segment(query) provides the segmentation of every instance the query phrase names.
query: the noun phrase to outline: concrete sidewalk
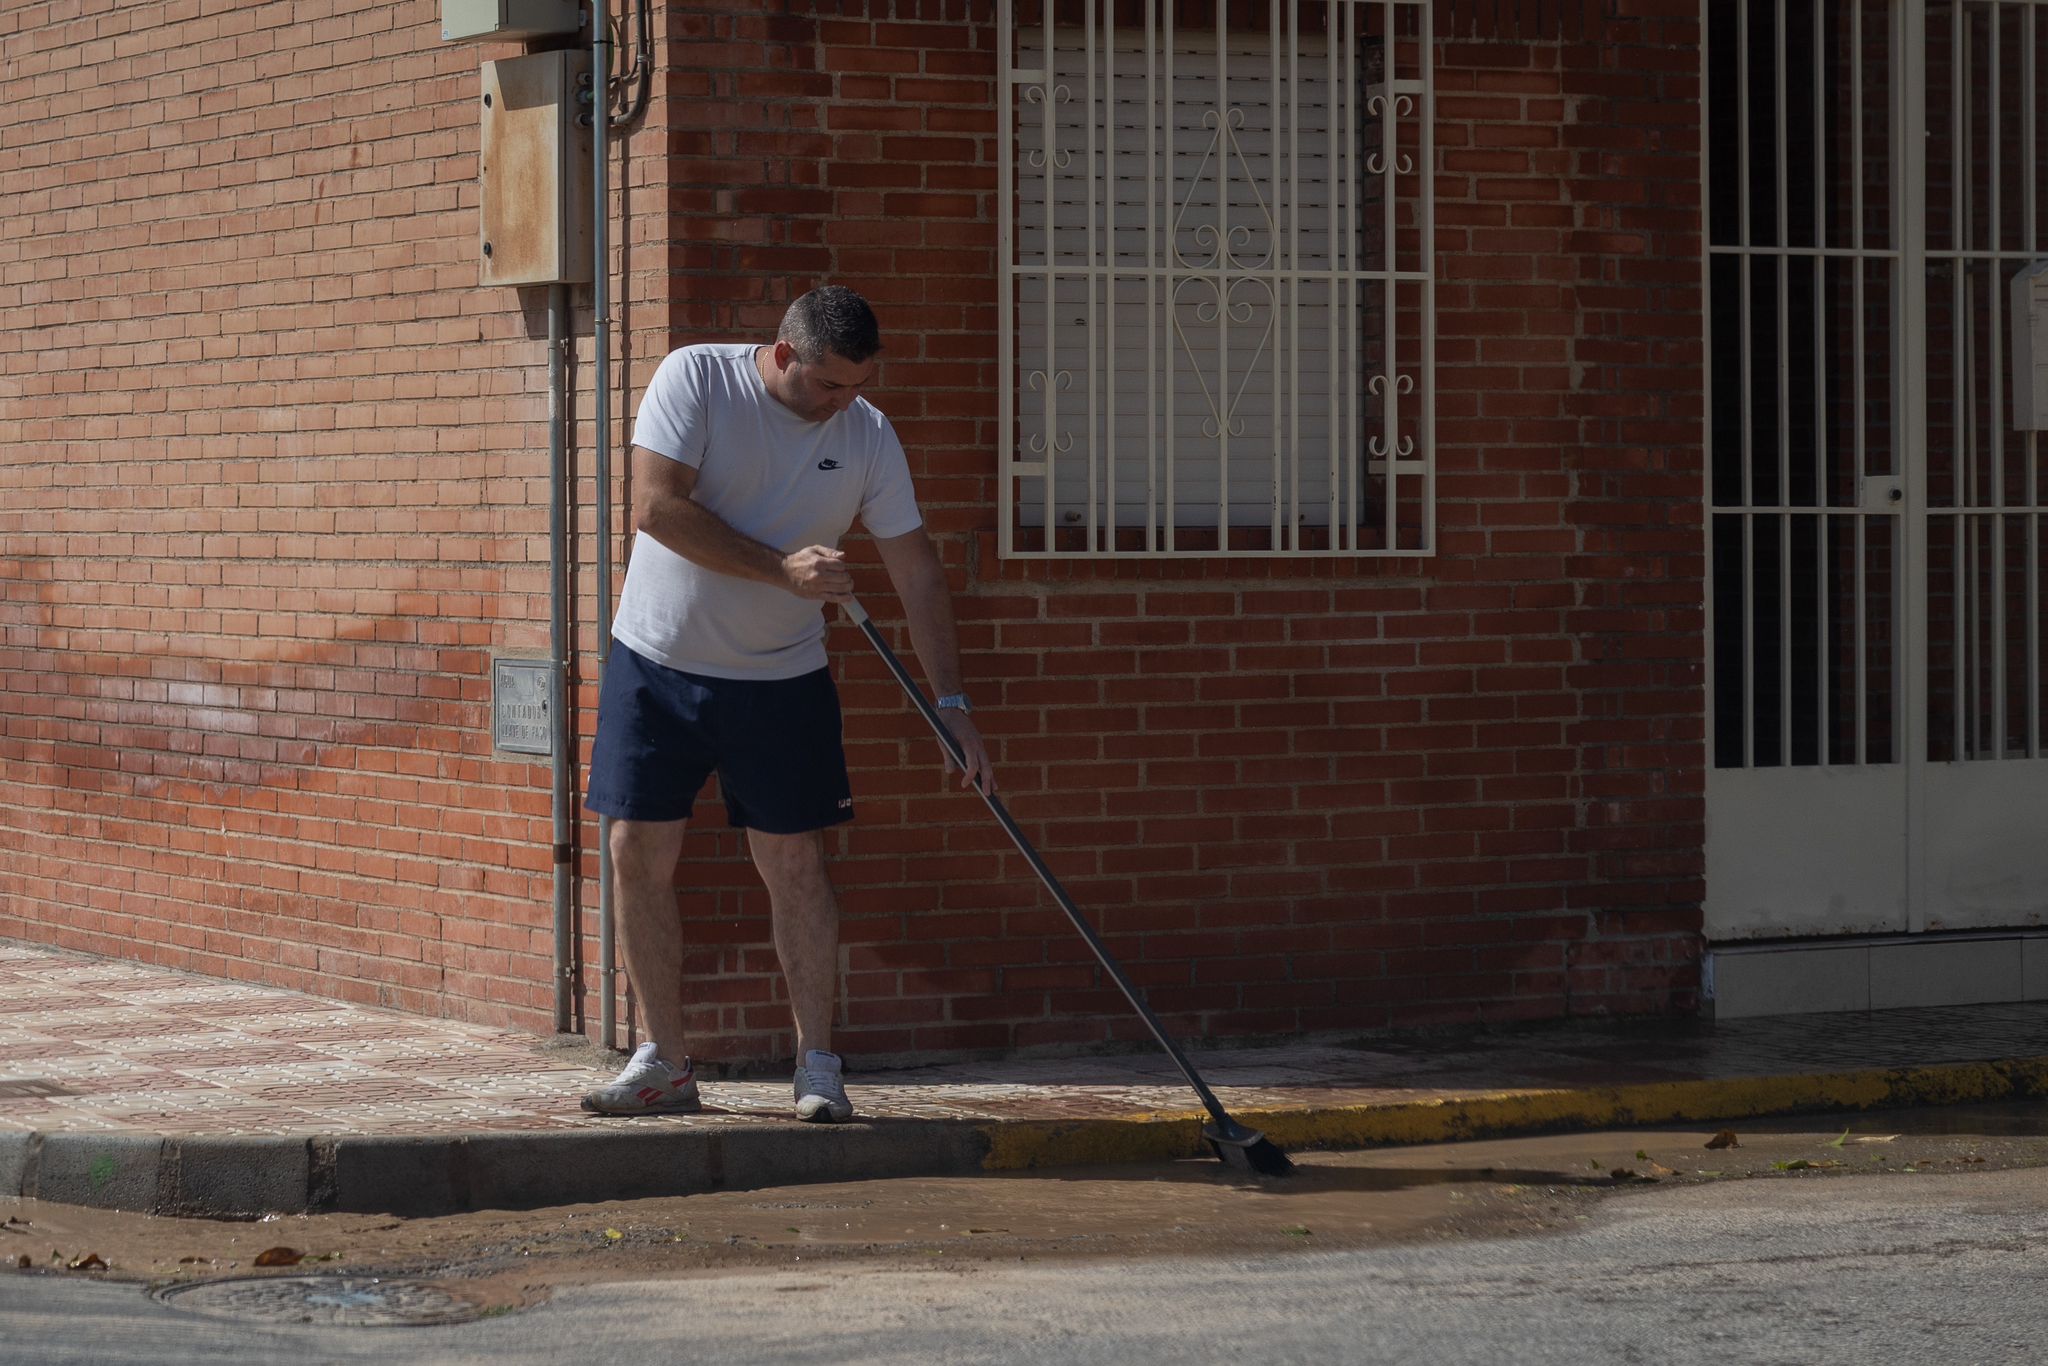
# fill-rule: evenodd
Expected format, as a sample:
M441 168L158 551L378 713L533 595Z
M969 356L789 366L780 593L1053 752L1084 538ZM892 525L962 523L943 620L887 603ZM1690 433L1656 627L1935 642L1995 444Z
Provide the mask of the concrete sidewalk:
M0 940L0 1194L124 1209L227 1216L337 1209L423 1215L466 1208L525 1207L873 1176L950 1174L1202 1155L1199 1105L1164 1054L995 1062L848 1073L860 1119L837 1127L794 1123L787 1080L703 1082L704 1114L620 1120L582 1114L579 1094L617 1069L618 1060L587 1045L325 1001L301 995ZM2048 1094L2048 1002L1708 1023L1611 1021L1426 1039L1327 1040L1272 1048L1197 1052L1193 1060L1231 1113L1287 1148L1364 1146L1630 1124L1731 1121L1761 1114L1989 1100Z

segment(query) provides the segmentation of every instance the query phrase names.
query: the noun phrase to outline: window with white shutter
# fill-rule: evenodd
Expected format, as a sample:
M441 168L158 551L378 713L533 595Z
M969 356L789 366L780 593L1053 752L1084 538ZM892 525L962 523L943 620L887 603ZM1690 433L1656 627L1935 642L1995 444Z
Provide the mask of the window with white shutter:
M1423 555L1433 552L1430 13L1415 0L1277 0L1250 22L1185 22L1205 0L1110 5L1003 0L1000 31L1011 37L1000 144L1007 151L1001 184L1004 479L1001 552L1006 556Z

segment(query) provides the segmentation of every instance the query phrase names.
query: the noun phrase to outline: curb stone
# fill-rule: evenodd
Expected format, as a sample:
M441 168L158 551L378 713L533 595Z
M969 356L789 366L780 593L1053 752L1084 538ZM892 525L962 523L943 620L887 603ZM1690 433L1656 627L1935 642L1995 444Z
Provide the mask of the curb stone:
M1199 1110L1085 1120L989 1121L883 1119L830 1126L772 1122L745 1128L584 1128L556 1133L478 1132L429 1136L177 1137L137 1133L0 1133L0 1198L21 1197L137 1212L228 1218L337 1211L422 1216L485 1208L525 1208L869 1178L962 1175L1206 1157ZM1768 1115L1962 1104L2048 1095L2048 1056L1915 1067L1690 1080L1575 1089L1518 1089L1471 1097L1239 1111L1235 1115L1286 1149L1358 1148L1685 1122L1726 1123Z

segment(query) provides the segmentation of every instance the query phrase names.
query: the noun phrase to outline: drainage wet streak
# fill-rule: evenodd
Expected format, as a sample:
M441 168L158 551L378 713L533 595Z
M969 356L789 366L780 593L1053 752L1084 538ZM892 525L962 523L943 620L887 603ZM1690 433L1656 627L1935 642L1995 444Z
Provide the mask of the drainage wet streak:
M480 1316L481 1307L424 1282L393 1278L357 1276L236 1277L169 1287L155 1292L157 1299L174 1308L218 1318L339 1326L396 1326L462 1323Z

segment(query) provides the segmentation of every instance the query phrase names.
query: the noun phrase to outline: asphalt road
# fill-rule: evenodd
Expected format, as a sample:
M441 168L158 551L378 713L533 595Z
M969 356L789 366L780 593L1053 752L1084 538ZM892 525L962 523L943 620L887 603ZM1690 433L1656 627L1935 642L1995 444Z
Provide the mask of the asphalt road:
M1964 1164L1862 1176L1873 1164L1780 1172L1781 1156L1747 1178L1563 1191L1549 1221L1503 1236L1501 1218L1407 1230L1399 1241L1318 1250L957 1260L900 1255L692 1270L671 1276L556 1285L546 1301L455 1327L324 1328L263 1325L201 1317L151 1300L144 1286L41 1274L0 1275L0 1361L55 1366L385 1362L514 1363L593 1359L617 1362L1080 1363L1560 1363L2021 1363L2048 1360L2048 1168L1972 1166L1968 1136L1946 1140ZM1435 1150L1408 1150L1403 1159L1419 1171ZM1550 1199L1543 1187L1529 1187L1513 1198Z

